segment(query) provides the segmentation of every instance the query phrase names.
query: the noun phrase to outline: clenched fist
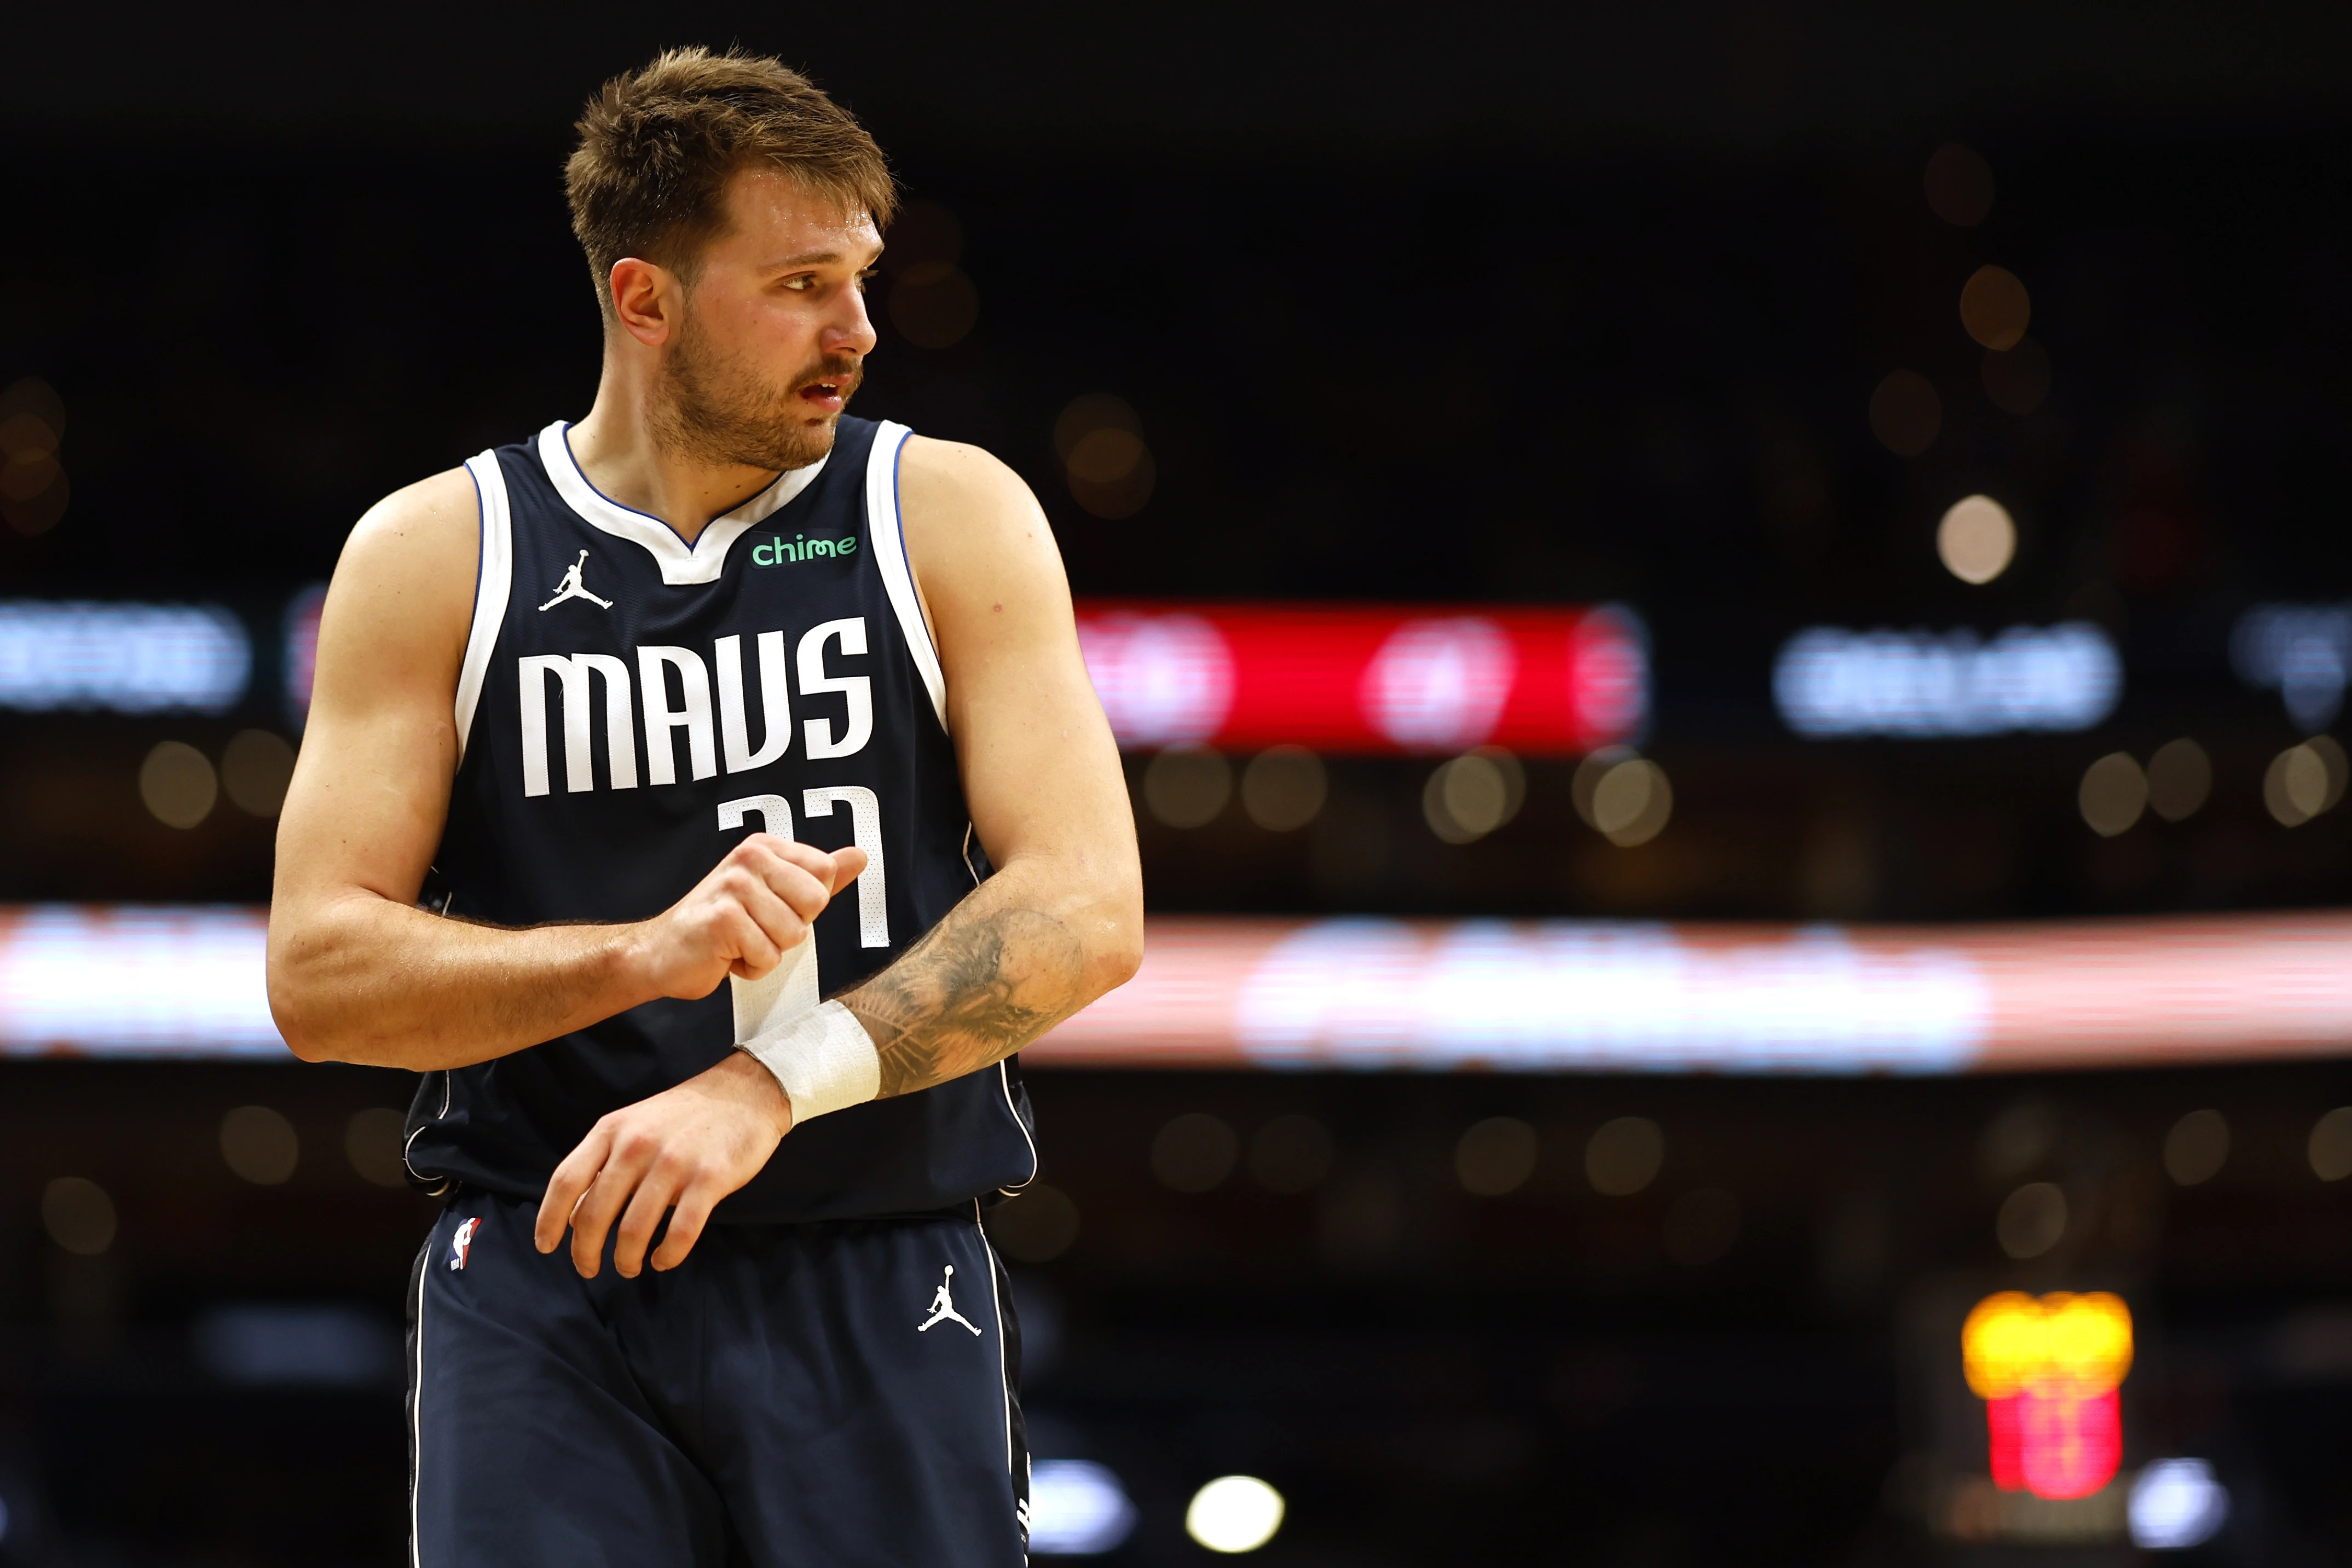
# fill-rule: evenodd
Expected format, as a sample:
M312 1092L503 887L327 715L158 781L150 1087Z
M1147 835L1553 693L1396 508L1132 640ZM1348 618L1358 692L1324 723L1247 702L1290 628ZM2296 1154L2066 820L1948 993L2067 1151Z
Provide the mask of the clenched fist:
M865 852L853 846L828 852L763 831L746 838L676 905L637 927L632 956L649 985L658 995L692 1000L709 995L730 974L749 980L762 977L803 939L834 894L851 883L868 863Z

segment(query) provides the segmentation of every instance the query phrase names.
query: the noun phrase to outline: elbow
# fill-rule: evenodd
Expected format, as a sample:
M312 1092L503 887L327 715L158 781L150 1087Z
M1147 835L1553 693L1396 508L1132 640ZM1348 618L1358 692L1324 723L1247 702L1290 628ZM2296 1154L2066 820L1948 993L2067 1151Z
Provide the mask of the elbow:
M272 950L267 965L267 994L273 1022L291 1052L303 1062L320 1062L341 1060L339 1042L317 1000L315 986L304 983L299 962L289 955Z
M1096 940L1088 944L1088 978L1093 995L1098 997L1125 984L1138 974L1144 956L1144 924L1139 883L1105 900L1097 918Z
M317 1028L288 987L274 971L268 989L272 1018L279 1034L294 1056L304 1062L320 1062L337 1060L327 1032Z

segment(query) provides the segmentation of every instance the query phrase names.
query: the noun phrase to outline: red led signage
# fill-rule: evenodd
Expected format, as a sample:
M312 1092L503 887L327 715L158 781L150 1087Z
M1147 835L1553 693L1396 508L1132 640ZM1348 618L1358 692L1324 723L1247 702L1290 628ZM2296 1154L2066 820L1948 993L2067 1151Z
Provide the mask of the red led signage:
M1490 744L1530 754L1579 753L1638 736L1649 709L1647 649L1639 621L1620 608L1510 609L1083 601L1077 626L1090 674L1121 745L1135 749L1193 743L1244 749L1287 743L1334 752L1443 754Z

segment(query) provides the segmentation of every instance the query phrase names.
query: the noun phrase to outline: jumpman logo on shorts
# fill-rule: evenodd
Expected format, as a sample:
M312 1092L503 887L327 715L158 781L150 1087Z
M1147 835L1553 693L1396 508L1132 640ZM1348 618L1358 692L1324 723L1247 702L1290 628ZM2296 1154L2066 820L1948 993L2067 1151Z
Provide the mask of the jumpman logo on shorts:
M551 599L539 607L541 613L568 600L577 599L583 600L608 610L612 608L612 601L596 595L587 590L583 581L583 573L589 552L583 549L577 562L565 570Z
M919 1325L918 1333L925 1332L943 1321L951 1321L966 1328L975 1336L982 1336L982 1331L956 1311L951 1295L951 1284L954 1268L947 1264L943 1280L933 1299L930 1317Z

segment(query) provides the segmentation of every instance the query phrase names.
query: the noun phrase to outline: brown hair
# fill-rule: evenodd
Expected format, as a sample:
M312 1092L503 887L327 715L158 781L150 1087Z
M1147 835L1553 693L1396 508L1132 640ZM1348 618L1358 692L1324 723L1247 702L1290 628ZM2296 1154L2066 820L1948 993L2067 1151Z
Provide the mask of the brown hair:
M574 233L585 249L602 308L610 313L607 280L615 261L637 256L689 275L703 245L725 231L724 192L730 176L745 168L770 167L787 172L850 210L870 213L877 227L887 225L896 204L896 189L878 145L853 118L803 76L773 58L698 47L667 49L644 68L608 80L576 123L581 143L566 163L565 183Z

